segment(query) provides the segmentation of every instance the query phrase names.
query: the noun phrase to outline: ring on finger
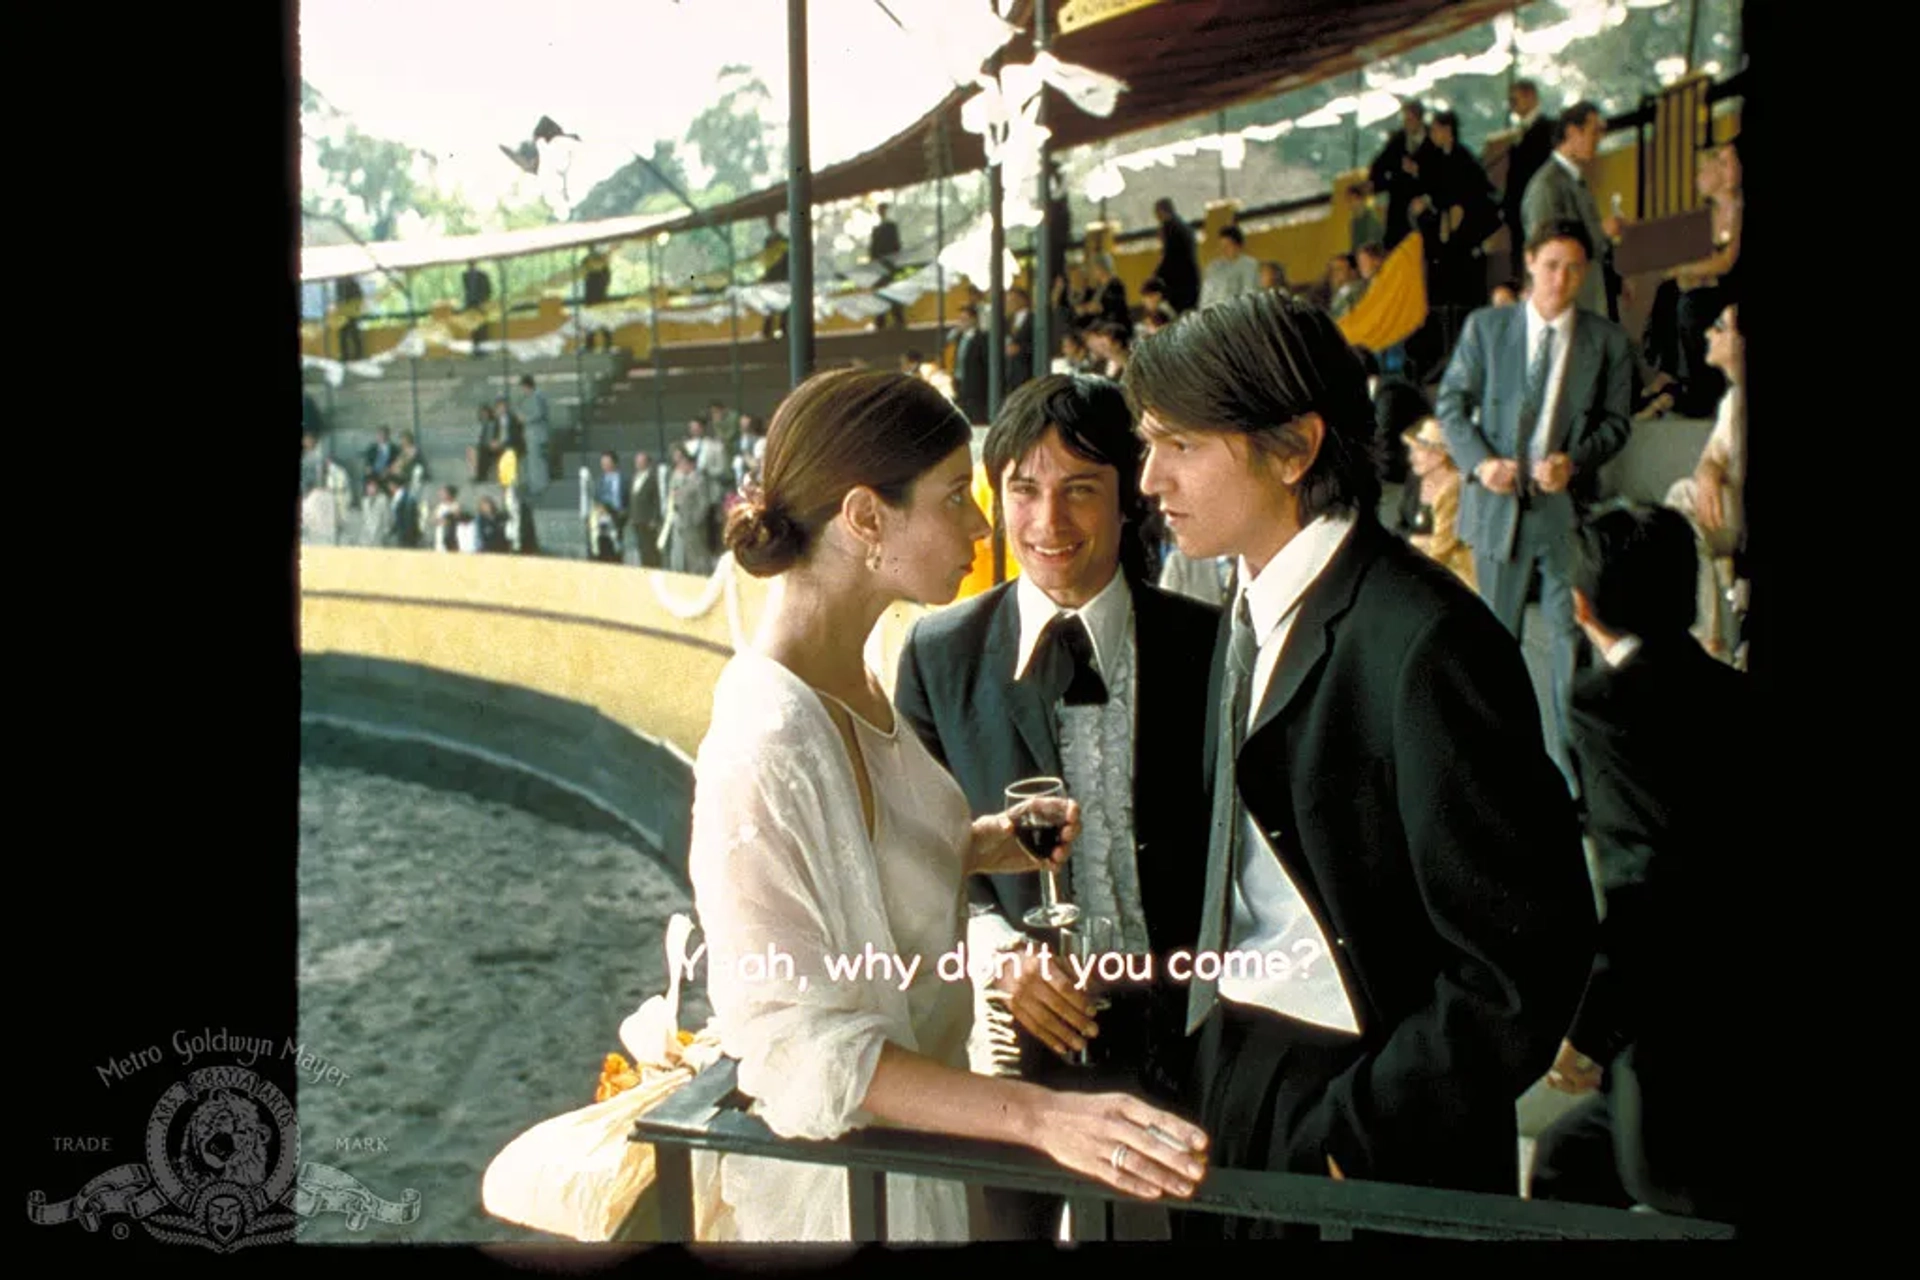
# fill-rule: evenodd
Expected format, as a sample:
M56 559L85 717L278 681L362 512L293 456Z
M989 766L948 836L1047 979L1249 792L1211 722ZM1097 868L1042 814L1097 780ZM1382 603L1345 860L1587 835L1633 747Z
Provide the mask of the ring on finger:
M1123 1142L1116 1145L1109 1158L1114 1170L1124 1172L1124 1159L1128 1149L1127 1145Z

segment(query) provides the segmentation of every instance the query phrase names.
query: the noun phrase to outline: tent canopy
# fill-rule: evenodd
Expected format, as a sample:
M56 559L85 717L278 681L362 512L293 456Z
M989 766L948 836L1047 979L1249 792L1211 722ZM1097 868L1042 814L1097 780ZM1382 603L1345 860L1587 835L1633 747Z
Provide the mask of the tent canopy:
M683 220L682 215L671 213L619 217L586 222L571 222L504 232L381 242L364 246L353 243L302 247L300 280L308 282L371 274L383 268L395 272L424 267L508 258L522 255L637 238Z
M1112 115L1102 118L1080 111L1048 87L1047 120L1055 149L1082 146L1219 111L1246 101L1271 97L1346 73L1484 22L1519 6L1524 0L1153 0L1144 6L1052 38L1049 51L1059 60L1117 77L1128 85ZM950 173L965 173L985 166L983 139L961 127L961 105L977 91L969 86L957 89L920 120L873 150L813 175L814 200L825 203L927 181L939 176L936 158L943 138L950 151ZM725 222L758 218L785 211L784 183L711 209L702 216ZM1005 48L1005 61L1016 64L1032 60L1030 5L1022 4L1013 19L1024 31Z
M1054 148L1077 147L1223 110L1238 103L1277 95L1343 74L1490 20L1525 0L1149 0L1142 5L1055 35L1049 47L1055 58L1118 78L1127 84L1112 115L1102 118L1080 111L1049 87L1048 118ZM375 260L391 269L509 256L762 218L786 211L785 182L695 214L616 218L498 234L357 246L333 246L302 251L303 281L372 271ZM925 115L879 147L814 174L813 200L823 204L903 187L985 166L984 142L961 126L961 105L978 90L958 87ZM1029 62L1033 55L1030 0L1024 0L1010 17L1023 32L1005 47L1007 63ZM1109 7L1076 0L1059 8L1056 26L1074 10Z

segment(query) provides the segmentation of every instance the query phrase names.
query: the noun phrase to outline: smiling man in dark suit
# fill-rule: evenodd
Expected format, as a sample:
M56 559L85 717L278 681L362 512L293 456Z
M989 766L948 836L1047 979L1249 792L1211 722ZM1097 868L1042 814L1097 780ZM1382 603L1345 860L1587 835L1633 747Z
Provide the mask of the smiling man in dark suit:
M1567 569L1573 532L1584 509L1597 495L1598 469L1625 446L1631 433L1633 368L1630 342L1621 327L1576 303L1590 268L1592 246L1583 224L1569 221L1539 225L1527 242L1526 257L1532 286L1525 305L1477 310L1469 318L1441 384L1436 406L1451 454L1465 477L1459 509L1459 536L1472 548L1478 589L1503 623L1519 638L1533 579L1539 578L1541 613L1550 638L1550 748L1565 773L1565 713L1579 646Z
M1183 555L1238 557L1237 577L1215 648L1208 713L1213 802L1198 949L1190 968L1188 1028L1197 1030L1195 1119L1213 1136L1216 1165L1514 1194L1517 1190L1516 1100L1551 1064L1593 956L1594 906L1570 799L1542 746L1539 716L1516 644L1459 580L1382 529L1365 373L1331 318L1310 303L1264 292L1188 317L1138 345L1124 378L1149 448L1140 486L1160 507ZM1182 1214L1181 1234L1193 1239L1273 1235L1271 1224Z
M1002 810L1006 785L1033 776L1062 777L1082 807L1082 828L1062 889L1085 913L1116 919L1119 951L1154 957L1158 975L1168 954L1194 944L1203 862L1207 799L1197 759L1204 734L1206 670L1199 658L1217 629L1214 609L1148 585L1137 481L1140 447L1122 390L1105 378L1048 374L1011 395L987 439L983 461L997 488L1010 552L1022 570L1017 580L919 621L904 647L895 692L896 707L962 786L978 814ZM1170 1103L1185 1091L1187 1062L1183 990L1169 983L1117 987L1097 1019L1063 967L1027 957L996 982L1019 1029L1023 1078L1085 1087L1090 1071L1062 1062L1060 1055L1089 1046L1095 1078ZM1037 876L974 877L969 940L973 948L1021 947L1021 918L1039 902ZM1046 1236L1058 1203L995 1193L993 1235Z

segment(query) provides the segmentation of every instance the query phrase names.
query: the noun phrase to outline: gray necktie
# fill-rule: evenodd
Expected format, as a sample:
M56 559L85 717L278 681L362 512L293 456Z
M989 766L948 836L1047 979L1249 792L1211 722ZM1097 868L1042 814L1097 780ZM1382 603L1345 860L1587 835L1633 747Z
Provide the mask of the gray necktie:
M1242 822L1236 787L1236 761L1245 733L1257 649L1245 592L1240 592L1234 612L1222 688L1222 716L1218 732L1214 779L1213 814L1198 953L1222 953L1226 940L1230 888L1235 874ZM1218 1000L1217 979L1205 980L1195 976L1189 989L1188 1034L1198 1029Z
M1530 452L1544 406L1546 386L1553 359L1554 329L1545 328L1529 365L1524 396L1520 408L1519 424L1521 429L1517 453L1516 492L1523 495L1531 489L1530 466Z

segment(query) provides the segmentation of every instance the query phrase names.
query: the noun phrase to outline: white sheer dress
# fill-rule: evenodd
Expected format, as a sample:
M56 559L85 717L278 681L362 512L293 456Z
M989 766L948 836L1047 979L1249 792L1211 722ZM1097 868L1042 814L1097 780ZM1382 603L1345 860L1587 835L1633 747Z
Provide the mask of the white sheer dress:
M885 1041L965 1071L973 1010L972 986L939 979L935 962L961 940L965 914L964 859L970 834L970 810L959 787L897 719L890 734L850 713L875 807L874 836L868 839L853 763L820 695L776 661L743 651L728 664L715 687L712 723L697 757L690 868L705 945L710 997L725 1050L739 1061L739 1083L771 1130L786 1137L827 1140L876 1121L860 1107ZM745 1241L841 1241L849 1238L846 1173L841 1168L729 1155L720 1158L720 1188L731 1213L726 1238ZM965 1191L959 1183L889 1175L888 1239L962 1242L969 1232ZM867 965L867 954L920 958L910 983L898 968ZM857 976L833 975L828 957L858 958ZM791 978L780 962L738 958L792 956Z

